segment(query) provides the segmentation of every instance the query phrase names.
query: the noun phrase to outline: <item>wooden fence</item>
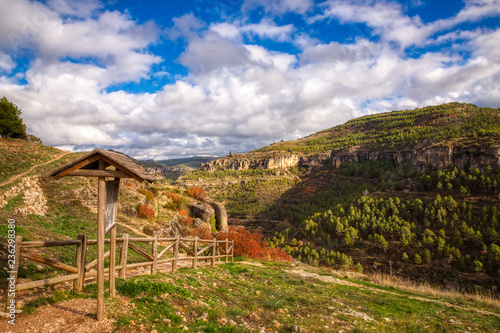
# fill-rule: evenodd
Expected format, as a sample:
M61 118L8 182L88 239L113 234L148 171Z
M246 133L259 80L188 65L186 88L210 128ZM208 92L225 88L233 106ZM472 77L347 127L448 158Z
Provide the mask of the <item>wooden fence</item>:
M80 293L83 289L85 278L96 276L97 272L93 268L97 266L97 259L87 263L87 246L97 244L97 240L90 240L85 236L81 235L75 240L29 241L22 241L22 236L16 236L15 243L15 266L11 269L16 291L20 291L62 282L73 281L73 290ZM110 294L114 296L114 278L117 271L120 278L126 278L127 270L134 268L151 266L151 274L157 274L159 264L171 263L172 272L176 272L179 261L192 261L192 267L196 268L200 260L210 261L212 266L222 259L227 263L230 257L233 262L234 252L234 241L214 239L210 240L179 238L160 238L156 237L150 238L134 238L124 233L121 238L116 238L116 248L110 246L110 250L104 254L104 258L116 257L116 250L120 250L118 264L115 268L114 260L110 260L110 267L105 269L104 273L108 273L110 278ZM72 273L66 275L28 282L17 283L17 273L21 257L45 264ZM75 266L70 265L43 257L37 254L30 253L25 250L32 248L54 247L55 246L76 246L75 255ZM134 263L128 263L129 257L128 253L129 249L137 253L148 261ZM151 244L151 253L148 253L133 243L142 243ZM7 292L6 307L11 303L11 298ZM167 258L168 252L172 252L172 258ZM110 239L106 239L105 243L110 244Z

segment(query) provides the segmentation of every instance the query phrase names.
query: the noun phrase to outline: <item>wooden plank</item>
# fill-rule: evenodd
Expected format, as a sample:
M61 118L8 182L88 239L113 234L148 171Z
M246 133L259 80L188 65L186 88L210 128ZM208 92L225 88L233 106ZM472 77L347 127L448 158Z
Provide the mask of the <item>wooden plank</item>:
M129 241L128 243L129 235L130 234L123 234L122 237L124 240L121 250L120 255L120 260L119 265L123 267L120 271L119 277L122 278L126 278L127 267L128 249Z
M191 250L191 249L180 242L179 245L182 249L186 250L187 254L189 254L194 257L195 255Z
M23 253L22 256L23 257L42 263L59 269L62 269L71 273L78 273L78 269L75 267L47 258L34 254L30 253Z
M216 253L217 251L216 252L217 246L217 242L216 238L213 238L212 253L213 259L212 257L211 264L212 267L215 266Z
M85 275L86 256L87 242L87 236L83 235L79 235L77 239L81 241L81 245L78 245L76 251L76 266L78 269L78 278L74 282L74 292L82 292L84 283Z
M47 247L62 246L75 245L79 245L81 241L77 240L54 240L50 241L26 241L22 243L22 247L25 248L30 248Z
M133 268L149 266L153 265L153 263L151 260L150 262L146 262L130 264L127 265L127 268Z
M70 167L65 169L58 173L53 176L57 180L73 171L80 169L100 159L100 155L95 155L89 157L78 163Z
M162 256L169 250L175 246L175 242L173 242L173 243L163 249L157 257L158 259Z
M115 166L117 169L124 170L124 173L128 176L119 178L132 178L136 180L140 183L141 183L145 180L152 182L148 179L144 179L136 173L136 172L133 167L138 167L138 165L132 162L133 166L128 166L123 163L118 163L112 159L107 156L103 155L101 155L102 160L103 160L110 164L111 165Z
M172 262L172 272L175 272L177 269L177 265L179 245L180 240L179 236L178 236L174 244L175 244L174 249L173 257L174 259Z
M209 249L214 245L210 244L208 245L204 248L203 249L198 251L197 254L198 255L202 254L203 252Z
M133 237L129 238L129 243L131 242L135 242L150 243L154 242L154 238L131 238Z
M155 241L153 242L152 249L153 264L151 267L151 274L156 274L157 272L157 267L158 257L157 253L158 243L157 237L155 234Z
M116 247L116 226L112 226L114 227L110 230L110 246L109 275L109 292L111 297L115 297L116 295L115 280L115 275Z
M130 243L128 244L129 248L133 250L137 253L149 260L152 261L155 259L150 255L134 245Z
M103 170L81 169L73 171L72 171L67 174L67 176L71 176L92 177L105 177L126 178L132 178L127 174L123 172L119 171Z
M98 177L98 210L97 233L97 320L100 321L104 320L104 280L104 249L105 227L105 216L106 196L105 177ZM99 159L99 170L104 170L106 166L103 160Z
M197 266L198 256L197 249L198 243L198 239L196 238L194 242L193 252L194 252L193 268L194 270Z
M226 238L225 241L225 254L226 254L225 258L225 262L228 263L228 256L229 256L228 252L229 254L228 249L228 238Z
M45 279L43 280L32 281L19 284L16 287L16 291L20 291L30 289L37 287L46 286L54 284L68 281L72 281L78 278L78 274L72 274L68 275L65 275L57 277Z
M88 271L98 265L98 259L96 259L94 260L85 266L85 270ZM110 255L110 251L106 251L108 252L104 253L103 259L105 259L109 257Z
M16 299L16 293L10 291L13 290L17 291L17 281L18 271L20 263L22 251L22 240L23 236L15 236L14 241L14 259L10 259L7 262L9 269L7 272L8 274L8 282L7 287L6 294L5 313L11 313L11 308L15 313ZM9 244L7 248L9 250L12 244ZM9 261L13 260L13 262Z

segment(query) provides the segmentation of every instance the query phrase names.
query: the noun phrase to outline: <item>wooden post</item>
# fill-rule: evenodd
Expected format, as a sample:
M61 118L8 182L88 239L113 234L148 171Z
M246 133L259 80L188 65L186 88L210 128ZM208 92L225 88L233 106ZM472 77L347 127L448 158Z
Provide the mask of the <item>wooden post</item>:
M129 238L129 234L122 234L123 241L120 253L120 260L119 265L122 267L120 271L119 277L124 279L126 278L127 266L128 248Z
M178 269L177 268L178 253L180 237L178 234L175 241L174 249L172 265L172 272L174 272Z
M154 236L153 246L152 244L152 250L153 264L151 267L151 274L156 274L157 272L157 263L158 259L157 257L158 237L156 233Z
M226 238L225 243L225 252L226 256L225 259L225 263L228 263L228 259L229 255L228 250L228 238Z
M234 262L234 240L232 240L232 244L231 257L231 262Z
M13 262L9 261L13 259L8 260L8 281L6 293L5 313L11 314L16 313L16 290L18 271L20 265L22 240L23 236L16 236L14 240L14 244L15 248ZM9 251L12 248L9 243L8 250L10 255L13 255Z
M76 254L76 267L78 270L78 278L74 282L73 288L75 292L82 292L84 283L85 275L86 258L87 240L87 236L83 235L78 235L78 240L80 240L82 244L77 245Z
M98 177L98 208L97 231L97 320L100 321L104 320L104 249L105 227L105 218L106 196L106 192L105 177ZM105 170L105 163L101 158L99 161L99 170Z
M114 226L110 231L110 247L109 268L109 292L111 297L115 297L116 295L115 282L115 274L116 252L116 226Z
M217 247L216 249L217 245L217 241L216 238L213 238L212 256L211 262L211 266L214 267L215 265L216 253Z
M194 251L193 249L194 255L193 266L191 267L195 268L197 267L198 253L197 255L198 249L198 239L197 237L194 241Z

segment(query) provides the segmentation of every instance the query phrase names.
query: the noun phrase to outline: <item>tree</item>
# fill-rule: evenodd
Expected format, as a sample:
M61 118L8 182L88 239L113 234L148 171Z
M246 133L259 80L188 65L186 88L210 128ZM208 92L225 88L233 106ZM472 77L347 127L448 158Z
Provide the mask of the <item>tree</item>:
M8 137L22 139L26 139L28 138L25 125L21 117L21 110L14 104L8 101L6 97L3 97L0 101L0 136L4 137Z

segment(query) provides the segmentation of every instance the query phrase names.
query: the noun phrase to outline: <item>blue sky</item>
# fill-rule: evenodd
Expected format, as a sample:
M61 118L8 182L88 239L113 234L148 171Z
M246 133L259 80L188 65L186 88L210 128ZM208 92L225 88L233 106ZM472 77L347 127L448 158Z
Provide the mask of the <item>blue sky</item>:
M295 139L336 125L361 115L440 104L453 101L473 103L482 106L500 107L500 0L435 1L425 0L392 1L232 0L137 1L125 0L50 0L44 1L0 0L0 96L5 96L21 108L29 131L41 138L45 144L73 150L86 150L98 147L117 149L138 158L160 159L198 155L223 155L255 149L283 139Z

